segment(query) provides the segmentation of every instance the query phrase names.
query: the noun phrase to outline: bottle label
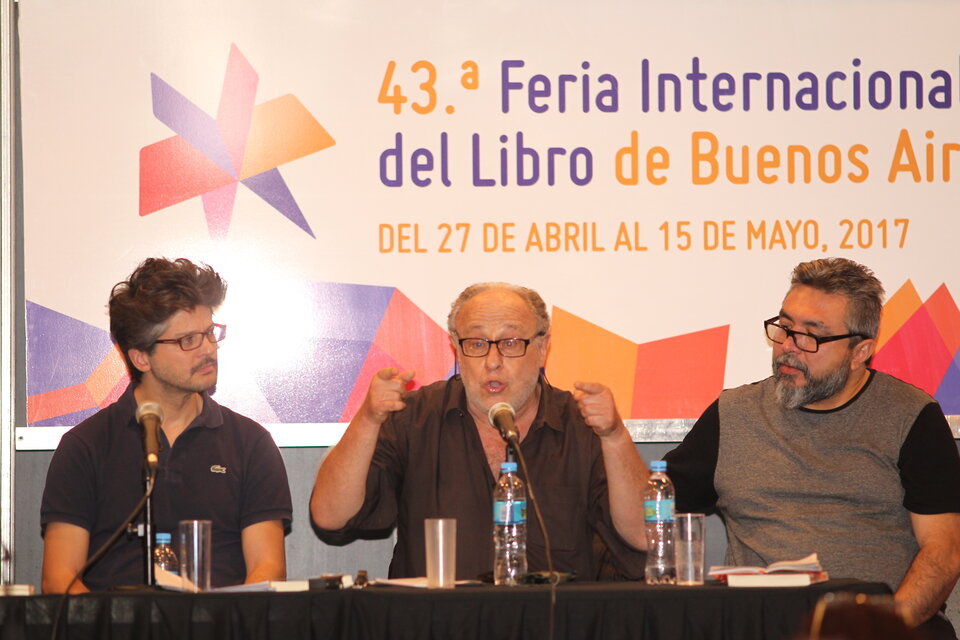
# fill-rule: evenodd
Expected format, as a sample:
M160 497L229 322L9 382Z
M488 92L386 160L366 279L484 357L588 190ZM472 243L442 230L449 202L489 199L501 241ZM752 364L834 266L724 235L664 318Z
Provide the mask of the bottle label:
M154 565L154 573L157 574L162 570L165 570L166 572L175 576L179 575L178 569L170 569L168 568L164 569L159 563L155 562Z
M501 525L522 524L526 522L526 500L520 500L518 501L496 501L493 505L493 520L494 524Z
M661 522L673 520L674 515L674 499L664 499L662 500L645 500L644 504L645 512L645 522Z

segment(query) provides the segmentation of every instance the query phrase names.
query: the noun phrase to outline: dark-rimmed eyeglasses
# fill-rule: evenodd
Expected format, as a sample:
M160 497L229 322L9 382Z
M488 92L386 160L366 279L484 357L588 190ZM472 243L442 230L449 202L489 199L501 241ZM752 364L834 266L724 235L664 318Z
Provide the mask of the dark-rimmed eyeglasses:
M501 356L515 358L524 356L531 341L546 334L540 331L530 339L514 338L506 338L498 340L488 340L480 338L462 338L458 340L463 355L469 357L484 357L489 353L491 345L495 345Z
M156 340L154 344L179 344L180 348L185 351L189 351L197 349L201 346L205 337L212 343L217 343L223 340L226 335L226 325L213 323L206 331L189 333L178 338Z
M816 353L821 344L855 337L869 340L870 336L858 333L852 333L830 336L818 336L784 327L775 322L779 319L779 315L763 322L767 336L773 343L782 344L792 337L799 350L810 353Z

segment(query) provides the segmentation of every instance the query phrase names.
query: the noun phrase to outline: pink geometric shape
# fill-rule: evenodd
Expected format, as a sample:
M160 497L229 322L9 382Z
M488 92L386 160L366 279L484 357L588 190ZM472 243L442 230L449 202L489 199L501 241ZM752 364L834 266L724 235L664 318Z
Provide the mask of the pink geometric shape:
M178 135L144 147L140 151L140 204L139 215L144 216L193 198L236 181L234 177L227 173L206 156Z
M916 386L931 395L935 394L950 364L952 356L926 308L921 308L890 338L873 358L872 366L878 370L888 373Z
M224 186L201 195L210 237L219 240L225 239L230 225L234 205L238 182L233 182Z
M243 162L252 116L258 81L258 74L235 45L231 44L230 54L218 111L217 120L218 127L234 167L234 175L239 177Z
M72 386L30 396L28 407L27 423L34 423L86 409L97 404L85 383Z
M428 384L445 377L453 365L454 357L447 332L425 314L403 294L399 290L395 290L385 311L373 342L405 369L414 369L417 375L414 381L417 386Z
M356 378L353 387L340 417L341 422L349 422L362 404L366 396L370 382L377 371L387 367L395 367L401 372L406 369L376 344L371 344L368 354L359 373Z
M632 418L646 419L690 418L698 416L716 397L723 387L729 325L714 328L638 345L637 362Z

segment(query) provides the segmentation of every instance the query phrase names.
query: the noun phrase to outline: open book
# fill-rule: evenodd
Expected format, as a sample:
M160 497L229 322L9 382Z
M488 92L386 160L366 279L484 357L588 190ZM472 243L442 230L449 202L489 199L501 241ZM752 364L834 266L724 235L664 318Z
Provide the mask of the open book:
M765 567L753 566L715 566L711 567L708 575L726 582L729 586L736 587L771 586L807 586L814 583L827 580L829 576L820 563L817 554L813 553L801 559L780 561L771 564Z

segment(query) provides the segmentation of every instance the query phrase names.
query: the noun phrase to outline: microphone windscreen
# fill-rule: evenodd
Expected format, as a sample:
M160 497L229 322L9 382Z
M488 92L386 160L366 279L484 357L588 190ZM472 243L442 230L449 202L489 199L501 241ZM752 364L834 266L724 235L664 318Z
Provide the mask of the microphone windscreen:
M499 428L497 422L498 416L505 413L514 419L515 415L515 411L509 403L503 402L499 402L490 407L488 414L488 419L491 425Z
M163 421L163 411L159 404L155 402L144 402L137 407L136 414L136 418L139 423L146 416L153 416L158 420Z

